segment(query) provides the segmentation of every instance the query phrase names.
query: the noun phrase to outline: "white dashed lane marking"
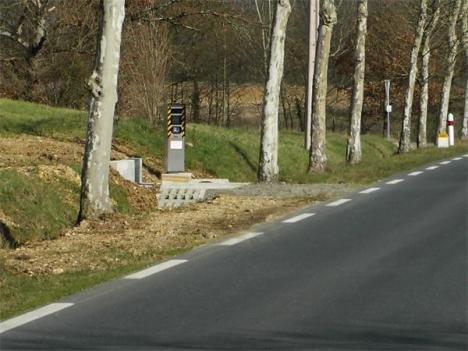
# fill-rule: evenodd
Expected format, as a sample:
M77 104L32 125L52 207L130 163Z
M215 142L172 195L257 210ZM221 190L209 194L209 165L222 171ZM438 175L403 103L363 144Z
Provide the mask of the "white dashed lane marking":
M184 263L188 261L187 260L179 259L173 259L154 266L148 268L143 270L129 275L123 278L124 279L142 279L154 274L155 274L173 267Z
M427 167L426 170L433 170L439 168L439 166L429 166L431 167Z
M339 206L352 200L350 199L341 199L339 200L338 200L334 202L330 203L325 206L329 207L334 207Z
M441 165L445 165L451 163L451 161L444 161L440 162Z
M215 245L219 246L231 246L252 238L259 236L263 234L262 232L250 232L252 233L247 233L243 235L229 239L218 244Z
M455 161L462 160L462 157L456 157L451 160Z
M423 171L417 171L410 173L407 175L411 176L415 176L419 175L423 173Z
M0 334L12 329L33 321L54 313L74 305L73 303L53 303L46 306L5 321L0 323Z
M305 213L288 219L283 221L283 223L295 223L302 220L310 217L315 215L315 213Z
M386 182L386 184L390 185L397 184L404 181L404 179L397 179L390 181Z
M373 188L369 188L360 192L360 194L366 194L374 192L380 190L380 188L378 187L371 187Z

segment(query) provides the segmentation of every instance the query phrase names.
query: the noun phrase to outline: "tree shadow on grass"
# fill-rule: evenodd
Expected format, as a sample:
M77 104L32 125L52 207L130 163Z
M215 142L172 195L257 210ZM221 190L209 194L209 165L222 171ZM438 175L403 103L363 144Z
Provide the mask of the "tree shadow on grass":
M230 143L229 141L230 146L239 154L246 163L247 165L252 171L256 173L257 171L258 165L252 161L250 159L246 151L239 147L238 145L231 141Z
M14 237L13 236L8 226L4 223L0 221L0 241L4 240L8 246L9 247L13 249L18 247L18 243Z

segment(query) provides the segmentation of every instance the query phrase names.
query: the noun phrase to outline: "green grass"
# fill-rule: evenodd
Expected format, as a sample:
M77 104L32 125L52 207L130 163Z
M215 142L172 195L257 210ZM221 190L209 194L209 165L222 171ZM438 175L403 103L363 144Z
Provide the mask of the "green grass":
M349 166L344 160L346 137L342 134L328 133L327 138L327 147L329 162L327 172L316 174L307 174L308 156L303 147L303 135L295 132L281 131L279 156L280 180L297 183L341 183L364 184L374 182L396 173L410 170L431 162L467 152L468 143L459 143L453 148L440 150L433 147L413 151L403 155L395 155L395 145L379 136L365 134L362 139L363 160L359 165ZM27 175L14 169L0 169L0 208L11 220L19 225L11 228L13 235L20 243L25 241L55 238L64 229L74 224L78 209L78 186L61 179L55 179L46 182L38 177L34 170ZM259 154L259 131L250 129L224 129L206 125L188 124L187 136L186 164L188 169L208 173L215 177L228 178L232 181L255 181ZM88 271L55 275L44 275L32 277L12 274L0 269L0 318L5 318L29 309L55 300L101 282L114 278L149 264L154 258L148 256L141 258L127 266L99 273ZM0 99L0 137L25 134L68 140L84 139L87 116L86 112L51 107L25 102ZM144 119L133 119L122 117L115 128L114 135L116 140L130 147L141 157L164 158L165 146L164 129L151 126ZM111 192L117 211L130 215L134 213L122 187L112 183ZM71 165L75 170L79 171L79 165ZM166 255L179 253L179 249Z
M137 258L131 255L125 255L121 253L118 255L120 259L125 260L131 263L124 266L116 267L111 268L105 271L97 271L86 270L55 275L51 274L47 275L36 275L32 276L21 274L13 274L0 269L0 320L4 320L20 313L25 312L39 306L44 305L56 301L61 298L74 294L96 285L131 273L147 267L154 263L155 259L162 260L174 256L179 255L192 249L193 247L189 245L182 247L178 247L171 250L160 250L156 248L149 248L146 254Z
M308 156L303 147L303 135L296 132L280 131L279 165L281 181L301 183L348 183L363 184L372 182L398 172L413 168L434 160L465 152L468 144L464 143L447 150L439 150L433 147L422 150L416 150L404 155L395 155L395 145L379 136L373 135L362 136L363 163L351 167L344 161L346 138L343 134L328 133L327 138L328 168L326 172L318 174L307 174ZM188 124L187 141L189 145L186 150L186 167L191 170L207 172L215 177L228 178L233 181L255 181L258 164L259 136L258 130L246 129L226 129L206 125ZM87 117L86 113L67 109L60 109L24 102L0 99L0 134L31 134L62 139L84 138ZM115 128L114 135L115 139L129 146L140 156L164 159L165 147L164 130L150 125L146 120L121 117Z
M60 232L60 231L73 224L76 219L78 208L78 187L66 181L54 182L54 186L47 182L42 181L33 173L26 175L18 172L12 169L0 169L0 202L1 210L18 226L12 226L11 229L13 236L20 244L28 240L47 239L54 239Z
M281 131L279 155L280 180L295 183L341 183L362 184L371 183L396 173L412 169L429 162L465 152L468 144L459 144L454 148L442 150L431 147L420 150L415 150L404 155L395 155L395 145L379 136L373 135L364 135L362 139L363 161L359 165L349 166L344 159L346 137L342 134L328 133L327 140L328 168L324 173L307 174L308 156L303 147L303 135L296 132ZM21 223L20 227L11 228L16 239L21 242L29 240L55 238L63 229L74 223L78 209L78 188L58 178L52 186L32 175L26 176L12 170L0 170L0 202L2 210L17 223ZM186 164L188 169L208 173L215 177L228 178L233 181L255 181L258 164L259 136L258 130L246 129L226 129L206 125L188 124L187 136ZM66 140L84 139L87 116L86 112L50 107L26 102L0 99L0 136L5 135L30 134ZM165 150L164 130L150 125L146 120L122 117L116 126L114 136L119 142L129 146L140 156L163 159ZM130 205L122 188L115 184L111 184L111 194L115 202L117 211L131 215L135 211ZM64 201L63 193L70 193L69 201ZM79 170L79 165L73 165L75 170Z
M50 107L43 105L20 101L4 99L0 99L0 134L26 134L60 138L78 137L83 138L85 134L86 117L86 113L79 111L67 109Z
M363 135L362 140L363 160L360 164L351 166L345 163L346 136L342 134L328 133L327 142L328 168L324 173L311 174L307 172L308 162L308 156L303 147L303 135L295 132L281 131L280 136L279 158L280 180L293 183L340 183L363 184L371 183L402 171L409 170L430 162L466 152L468 148L468 143L459 143L456 147L442 150L432 147L412 151L404 155L395 155L396 146L392 143L379 136L371 135ZM195 169L200 167L218 177L230 179L236 181L255 181L258 164L259 134L250 130L242 129L232 129L228 130L209 126L192 125L188 132L188 140L195 146L187 148L187 164L189 168Z
M124 274L128 271L126 270L117 270L103 272L95 272L85 271L73 273L66 273L58 275L37 275L31 277L27 275L14 275L0 270L0 320L5 319L38 306L44 305L87 288L95 285L103 281L107 281ZM130 266L127 270L130 271Z
M54 239L65 229L75 225L79 206L79 187L65 179L57 177L47 181L40 179L37 173L39 169L32 167L26 175L13 169L0 169L0 208L5 215L17 225L10 226L11 234L19 245L29 241ZM121 186L116 184L111 184L110 189L117 211L126 214L134 214L135 210L129 203ZM2 239L0 237L0 244L8 244L5 242L1 243Z

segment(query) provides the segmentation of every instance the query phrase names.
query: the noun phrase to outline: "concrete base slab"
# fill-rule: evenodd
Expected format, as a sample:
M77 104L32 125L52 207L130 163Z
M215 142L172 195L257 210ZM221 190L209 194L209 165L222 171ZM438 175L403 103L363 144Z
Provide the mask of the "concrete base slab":
M203 201L214 197L217 193L227 191L225 190L234 189L245 185L249 183L231 183L226 179L196 179L198 180L193 180L187 183L180 183L168 181L163 181L161 185L160 192L158 195L158 207L162 208L169 207L178 207L182 205Z

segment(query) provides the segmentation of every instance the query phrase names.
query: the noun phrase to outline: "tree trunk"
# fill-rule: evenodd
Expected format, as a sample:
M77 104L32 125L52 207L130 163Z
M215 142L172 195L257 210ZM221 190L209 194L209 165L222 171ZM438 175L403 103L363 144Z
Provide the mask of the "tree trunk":
M271 0L268 0L268 19L265 19L265 14L264 14L258 0L255 0L255 3L258 19L261 26L261 30L263 59L263 75L266 80L268 73L268 57L272 38L271 37L271 25L272 27L271 15L272 11Z
M41 67L38 56L48 38L47 27L50 15L55 9L50 0L46 0L36 1L23 2L23 12L15 24L16 20L10 18L6 22L16 27L11 29L0 27L0 37L8 39L17 45L21 46L24 51L24 57L27 64L25 72L25 90L22 96L28 100L33 100L36 96L38 85L38 73ZM30 27L24 31L24 21L27 16L32 23ZM21 6L20 1L17 6ZM10 6L14 3L10 1L11 5Z
M294 124L293 107L291 105L291 100L287 99L288 113L290 122L289 123L290 129L294 130Z
M315 72L317 49L318 28L320 20L319 18L320 8L320 0L309 0L309 27L308 68L306 92L306 104L305 109L306 113L305 118L305 147L309 152L311 144L312 122L312 115L313 83Z
M464 61L465 67L465 82L464 105L464 114L462 126L461 135L462 139L468 139L468 3L466 0L463 7L463 11L461 15L462 39L464 53L465 63Z
M219 111L219 91L218 72L216 72L215 89L215 122L218 127L219 125L220 118Z
M284 52L287 23L291 12L291 6L289 0L278 0L270 49L270 60L268 72L268 79L266 86L263 104L263 112L261 130L261 136L259 165L257 177L259 182L269 182L277 180L279 174L278 161L278 113L280 93L284 64Z
M226 82L226 127L229 128L231 127L232 120L231 119L231 92L230 81L229 78Z
M214 87L213 89L213 85L211 82L210 89L208 97L208 124L211 124L213 112L213 93Z
M364 90L365 64L365 43L367 31L367 17L368 13L367 8L367 0L359 0L357 19L357 33L355 51L355 58L354 81L351 105L349 132L346 156L347 161L352 164L360 162L362 157L360 132Z
M227 100L228 98L227 87L228 83L227 70L227 50L226 35L226 31L224 21L223 24L223 33L224 37L223 52L223 88L222 95L223 103L222 101L223 106L222 117L222 125L227 126L228 122L228 104Z
M200 91L198 81L195 77L193 80L192 106L192 118L194 122L199 122L200 118Z
M418 69L417 62L421 44L427 19L427 12L428 0L421 0L420 5L420 10L414 43L411 54L409 73L409 82L405 97L404 115L403 117L398 152L403 153L408 152L411 148L411 118L414 90Z
M302 132L306 131L305 130L305 123L303 114L302 109L302 103L298 97L295 97L296 115L298 122L299 130Z
M80 210L78 217L78 221L111 211L111 202L109 194L109 168L111 152L113 123L115 107L117 100L117 83L119 68L121 36L123 22L125 15L125 0L100 0L100 15L95 67L89 81L92 96L90 104L87 134L81 179L82 183L81 187Z
M438 22L440 14L440 10L439 1L438 0L434 3L435 9L434 7L431 21L423 37L423 46L421 54L422 59L420 79L421 83L420 110L418 125L418 134L417 143L418 149L427 145L427 118L428 104L429 82L429 77L430 47L430 40L433 32Z
M316 68L314 74L313 103L312 120L312 126L311 145L309 159L309 172L314 171L323 171L326 167L327 162L326 151L326 106L328 65L330 50L330 43L334 24L337 20L336 10L334 0L324 0L320 13L320 28L317 49Z
M447 132L447 119L449 104L451 87L455 66L458 47L458 43L456 35L456 25L461 5L461 0L453 0L450 13L448 35L448 41L449 43L448 48L449 52L447 58L446 64L447 66L442 89L440 101L438 133Z
M285 102L284 86L283 89L281 91L281 103L283 112L284 126L285 129L289 129L289 122L287 113L286 100Z

